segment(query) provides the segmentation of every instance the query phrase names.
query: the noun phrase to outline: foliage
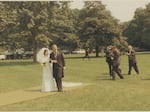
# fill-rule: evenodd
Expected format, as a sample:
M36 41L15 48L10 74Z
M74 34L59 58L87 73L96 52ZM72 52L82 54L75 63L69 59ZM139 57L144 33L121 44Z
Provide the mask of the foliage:
M9 7L5 4L4 5L1 1L0 4L0 35L1 33L0 38L0 44L3 48L7 47L5 48L12 48L9 46L15 46L13 40L10 39L12 39L11 35L15 36L14 35L15 31L14 30L12 30L16 28L16 24L17 14L16 10L14 10ZM10 38L8 37L9 35L10 37Z
M2 37L1 42L2 46L5 42L5 45L4 45L6 49L11 49L22 48L22 46L26 50L32 50L34 51L34 55L33 60L36 61L36 53L38 48L45 47L45 46L49 47L49 44L53 42L53 43L57 43L61 47L66 48L66 46L69 46L68 49L72 50L76 48L78 44L78 37L76 34L76 30L74 27L73 19L73 15L72 11L69 7L69 2L59 2L53 1L45 2L47 1L41 2L40 1L34 2L31 1L27 2L2 2L0 3L2 11L1 17L0 17L2 21L0 21L1 23L0 30L2 33Z
M68 48L68 50L73 50L77 47L78 43L78 35L77 37L76 32L77 32L74 25L74 20L75 22L72 10L69 7L69 3L71 2L67 2L67 1L65 2L60 2L58 3L57 8L55 8L56 6L53 6L53 9L55 9L53 13L53 17L51 18L53 18L50 27L50 34L52 38L53 42L53 43L57 43L61 48Z
M106 10L104 5L100 2L102 1L96 1L92 2L90 1L86 1L85 4L84 8L81 11L79 16L80 20L80 27L81 25L79 32L81 40L85 45L86 46L95 46L96 50L96 56L98 56L99 48L99 46L104 46L112 44L112 40L114 36L117 37L119 37L120 33L119 26L116 20L112 17L110 12Z
M111 12L107 10L103 4L99 1L85 1L85 5L83 9L79 10L70 8L70 1L30 1L26 2L22 1L17 2L13 1L13 2L4 1L0 3L0 7L1 11L0 18L0 47L4 49L11 49L12 51L16 49L23 48L26 50L33 50L34 54L33 59L34 63L36 60L36 54L38 49L44 47L50 47L51 43L56 43L62 49L71 51L77 48L83 48L88 47L96 49L96 56L98 56L99 49L100 47L109 45L113 43L113 39L115 36L118 41L121 34L121 29L118 22L115 18L111 16Z
M137 47L148 49L150 49L150 37L149 39L150 35L150 17L149 13L150 9L150 3L146 5L146 8L138 8L135 12L135 14L133 20L130 21L128 25L125 29L123 33L127 38L128 36L128 41L131 45L132 44Z
M113 41L112 45L118 46L116 47L119 48L120 51L123 52L127 51L128 49L128 44L126 40L126 37L120 37L119 39L116 37L114 37L112 41Z

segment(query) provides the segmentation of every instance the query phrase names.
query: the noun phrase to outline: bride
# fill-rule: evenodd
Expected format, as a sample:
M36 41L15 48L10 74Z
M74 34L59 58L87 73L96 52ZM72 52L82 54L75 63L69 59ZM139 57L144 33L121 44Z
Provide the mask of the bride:
M50 57L50 52L48 48L42 48L37 54L37 61L42 65L43 69L42 84L42 92L54 91L55 89L55 85L52 73L52 65L53 64L49 63L50 59L49 55Z

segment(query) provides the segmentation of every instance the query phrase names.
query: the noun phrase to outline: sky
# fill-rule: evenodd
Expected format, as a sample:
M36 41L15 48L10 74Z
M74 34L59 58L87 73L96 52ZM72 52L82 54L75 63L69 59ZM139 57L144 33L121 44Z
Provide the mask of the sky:
M150 0L99 0L102 1L103 4L106 5L106 8L111 11L113 17L114 16L116 18L120 20L120 22L123 22L128 21L132 19L134 15L134 13L136 9L142 7L140 8L145 8L145 5L149 3L150 3ZM71 6L72 8L76 8L81 9L83 6L84 5L83 0L74 0Z

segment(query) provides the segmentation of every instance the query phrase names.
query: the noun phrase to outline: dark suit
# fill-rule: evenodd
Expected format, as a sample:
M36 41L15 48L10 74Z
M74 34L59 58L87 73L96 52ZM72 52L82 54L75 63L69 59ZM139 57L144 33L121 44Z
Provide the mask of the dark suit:
M115 79L115 73L117 73L120 78L123 79L123 77L121 73L121 69L119 68L120 62L120 53L119 52L115 50L116 51L111 52L113 53L112 56L113 57L112 62L112 76L114 81Z
M135 51L131 51L131 52L128 51L129 54L128 54L129 68L128 74L130 75L131 74L132 66L138 75L139 73L139 69L138 71L137 63L135 55Z
M61 52L57 52L57 53L56 55L53 51L50 55L50 57L52 60L56 60L57 62L58 63L53 63L53 76L55 79L57 85L58 91L62 91L62 79L64 76L64 69L65 63L63 54Z
M112 65L111 52L112 51L108 50L106 52L105 50L106 56L106 62L108 63L109 71L110 76L112 76Z

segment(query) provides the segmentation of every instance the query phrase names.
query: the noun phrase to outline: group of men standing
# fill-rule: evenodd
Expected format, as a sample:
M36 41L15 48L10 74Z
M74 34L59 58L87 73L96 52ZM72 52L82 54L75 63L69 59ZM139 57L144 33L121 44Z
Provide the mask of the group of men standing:
M121 54L119 50L116 46L108 46L106 49L106 62L108 63L109 69L109 73L113 80L115 80L115 76L116 72L117 74L120 78L120 79L124 79L124 78L121 72L121 69L119 68L120 64L120 58ZM129 68L128 75L129 75L131 74L132 66L138 75L139 73L139 69L138 71L137 63L135 55L135 52L132 46L130 45L128 46L128 50L127 54L129 63Z
M57 86L59 92L62 92L62 79L64 76L63 69L64 71L65 63L64 58L62 53L58 51L57 46L55 43L53 46L52 44L52 48L53 52L50 55L50 57L53 61L53 77L55 78ZM120 64L120 57L121 55L119 49L115 46L108 46L105 53L106 53L106 62L108 63L109 69L109 73L113 80L115 80L115 76L116 72L117 74L120 78L120 79L124 79L124 78L121 72L121 69L119 68ZM128 47L128 52L127 52L129 63L129 69L128 74L129 76L131 74L132 66L138 75L139 73L139 69L138 71L137 63L135 55L135 52L132 46L130 44ZM86 57L88 57L89 59L88 51L87 49Z

